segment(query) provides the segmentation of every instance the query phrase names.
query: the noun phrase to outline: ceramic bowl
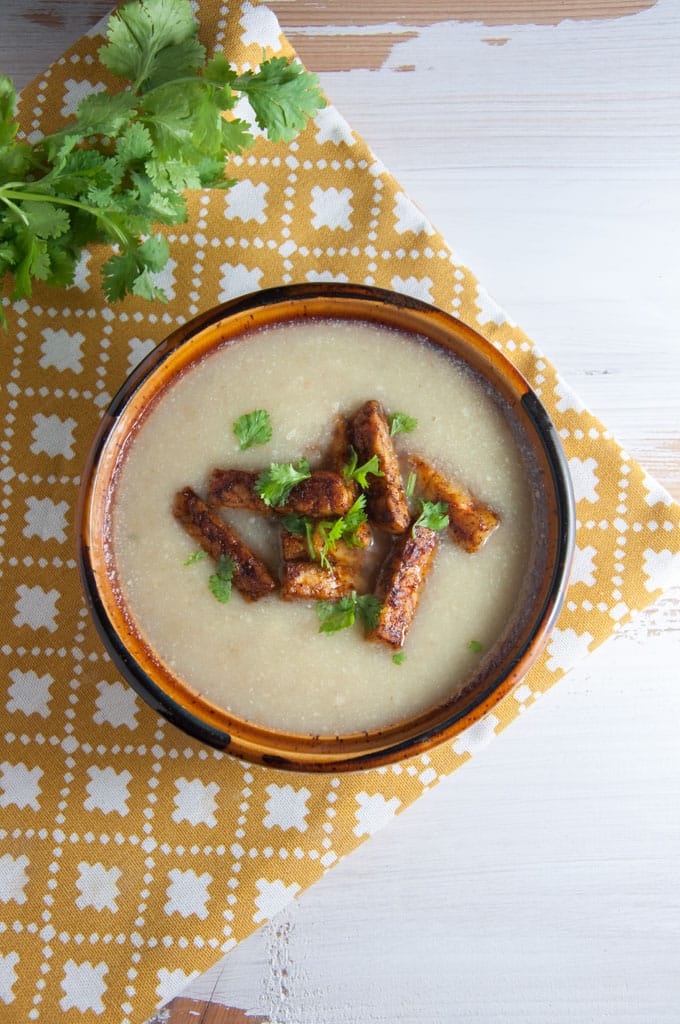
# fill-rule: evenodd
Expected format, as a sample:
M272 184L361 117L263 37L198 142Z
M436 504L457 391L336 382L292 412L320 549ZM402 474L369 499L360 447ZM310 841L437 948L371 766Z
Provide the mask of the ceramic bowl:
M574 506L569 474L559 439L546 411L523 377L496 349L473 330L438 309L406 296L362 286L331 284L314 284L277 288L242 297L211 310L177 329L135 369L105 413L83 473L79 509L79 567L89 608L107 650L123 677L154 709L187 734L248 761L302 771L345 771L377 766L416 755L464 730L483 716L520 682L546 643L566 590L574 540ZM540 580L511 642L487 662L489 668L447 702L385 728L344 736L315 737L278 731L245 721L206 700L172 674L131 625L106 559L112 500L120 455L148 406L184 370L216 346L258 328L311 318L326 318L368 322L420 335L462 359L498 392L525 435L542 479L545 560Z

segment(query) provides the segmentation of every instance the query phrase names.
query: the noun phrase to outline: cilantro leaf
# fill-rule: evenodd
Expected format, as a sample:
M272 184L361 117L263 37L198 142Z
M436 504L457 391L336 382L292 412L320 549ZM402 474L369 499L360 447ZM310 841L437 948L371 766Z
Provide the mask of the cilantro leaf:
M144 0L140 3L128 3L109 18L107 34L108 43L99 49L99 60L115 75L134 83L136 88L150 89L171 79L195 73L205 58L205 50L196 37L198 28L189 0Z
M272 463L268 469L259 475L256 481L255 489L266 505L276 507L284 504L291 490L295 485L311 476L310 466L306 459L301 458L296 469L293 463Z
M406 659L406 655L404 651L399 651L392 656L392 660L395 665L401 665Z
M399 433L409 433L415 430L418 425L418 420L402 412L395 412L390 418L390 435L394 436Z
M446 528L449 523L449 519L446 502L432 502L420 499L421 506L421 510L420 514L413 524L412 530L414 534L418 527L423 526L435 531L440 531Z
M306 125L308 118L326 105L316 76L305 72L303 66L284 57L273 57L261 64L257 72L247 71L233 81L233 88L245 94L255 112L257 124L266 131L271 141L290 141Z
M354 593L341 598L337 601L318 601L316 607L319 624L319 632L330 634L352 626L355 622L356 612L356 594Z
M367 476L369 473L375 476L384 476L384 474L380 469L378 456L375 454L365 463L361 466L358 466L358 454L352 446L350 453L350 460L343 468L343 475L347 482L356 481L362 489L366 489L368 486Z
M239 443L240 449L244 450L254 445L266 444L272 437L272 428L269 413L265 410L258 409L240 416L233 424L233 431Z
M232 588L232 579L235 566L234 560L225 555L221 555L217 565L216 572L209 577L209 587L214 597L221 603L227 603L230 599Z
M202 561L207 558L207 553L202 549L198 549L192 553L182 564L184 567L192 565Z
M483 648L482 644L476 640L470 640L467 645L468 649L473 652L478 654L482 652Z
M353 590L352 593L341 598L337 601L318 601L316 607L319 624L319 632L330 634L352 626L358 616L366 631L376 627L381 606L380 600L372 594L359 595Z
M367 632L377 627L382 604L379 598L371 594L357 596L357 612Z
M365 510L367 497L361 493L346 514L333 521L323 521L319 524L318 529L323 541L323 545L320 554L320 562L323 567L328 567L328 556L336 547L338 542L342 540L350 546L359 546L357 531L369 519Z

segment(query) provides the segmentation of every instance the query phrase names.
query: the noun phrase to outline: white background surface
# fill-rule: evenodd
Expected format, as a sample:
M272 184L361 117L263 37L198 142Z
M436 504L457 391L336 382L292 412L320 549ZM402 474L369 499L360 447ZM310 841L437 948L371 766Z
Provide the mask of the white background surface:
M679 1024L680 1008L680 592L677 588L624 632L593 654L491 745L331 872L288 910L237 948L214 971L193 983L191 992L293 1024L409 1024L423 1021L486 1024ZM389 25L363 26L357 14L357 32L394 32L396 40L384 67L321 74L328 94L493 295L551 359L588 405L643 464L680 498L680 3L662 0L631 16L491 27L474 21L411 27L408 16L418 0L401 0ZM24 82L76 36L102 3L51 4L28 0L2 0L8 30L0 40L0 68ZM320 2L328 26L306 30L293 0L273 3L284 23L312 39L336 35L338 48L352 47L346 30L333 30L333 2ZM46 30L25 17L49 6L60 9L62 24ZM496 5L479 0L480 20Z

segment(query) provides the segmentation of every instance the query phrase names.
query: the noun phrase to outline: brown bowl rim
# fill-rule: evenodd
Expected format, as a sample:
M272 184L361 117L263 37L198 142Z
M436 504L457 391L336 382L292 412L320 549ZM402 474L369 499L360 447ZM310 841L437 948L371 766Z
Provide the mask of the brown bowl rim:
M77 561L90 614L112 660L125 679L154 710L190 736L244 760L283 769L312 772L354 771L387 764L422 753L453 737L480 719L519 683L543 649L560 610L567 585L575 541L575 510L571 477L560 439L546 410L521 373L493 344L467 325L439 308L406 295L365 285L325 282L275 287L235 298L203 313L177 328L133 370L109 405L96 434L82 474L77 517ZM92 553L91 519L101 458L136 394L151 380L168 359L207 331L229 321L244 322L235 335L266 324L312 318L338 318L344 305L346 318L382 323L400 315L426 321L432 331L449 335L466 348L467 355L494 372L494 384L522 415L545 466L551 508L550 569L543 586L543 598L517 651L502 661L500 671L493 670L487 687L471 694L469 702L455 698L462 706L446 714L447 704L436 706L417 716L385 728L347 736L315 738L261 727L232 715L208 701L190 693L181 704L148 673L131 649L140 639L112 622L98 583L99 574ZM397 323L390 326L431 336L422 326L403 327ZM325 301L334 305L333 312L321 312L315 308ZM434 716L436 720L424 728L411 725ZM362 311L347 317L350 306Z

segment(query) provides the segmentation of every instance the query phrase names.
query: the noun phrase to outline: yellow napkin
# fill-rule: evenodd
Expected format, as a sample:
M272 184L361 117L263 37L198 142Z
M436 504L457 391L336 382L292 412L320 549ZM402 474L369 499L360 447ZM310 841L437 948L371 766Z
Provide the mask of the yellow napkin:
M240 182L229 192L207 192L191 197L189 223L169 232L173 262L161 277L171 299L167 308L134 300L107 308L97 282L103 254L93 250L80 265L76 287L66 293L38 289L32 301L5 306L11 329L2 339L1 552L3 578L1 814L0 892L4 921L0 937L0 1015L3 1021L140 1021L408 805L467 760L481 742L502 729L581 658L661 593L663 577L680 562L680 510L584 408L542 353L504 314L332 106L289 146L260 142L231 168ZM75 565L73 527L80 468L101 414L132 366L178 323L236 294L283 283L326 279L372 283L418 296L451 311L491 339L516 363L549 408L565 445L578 500L578 548L567 601L550 644L525 681L475 728L430 753L393 767L338 777L291 775L241 763L186 738L155 715L121 682L102 648L85 609ZM26 132L57 129L85 92L111 82L96 61L99 38L86 36L24 92L21 111ZM262 52L291 53L272 13L265 8L200 0L202 41L239 65L259 63Z

